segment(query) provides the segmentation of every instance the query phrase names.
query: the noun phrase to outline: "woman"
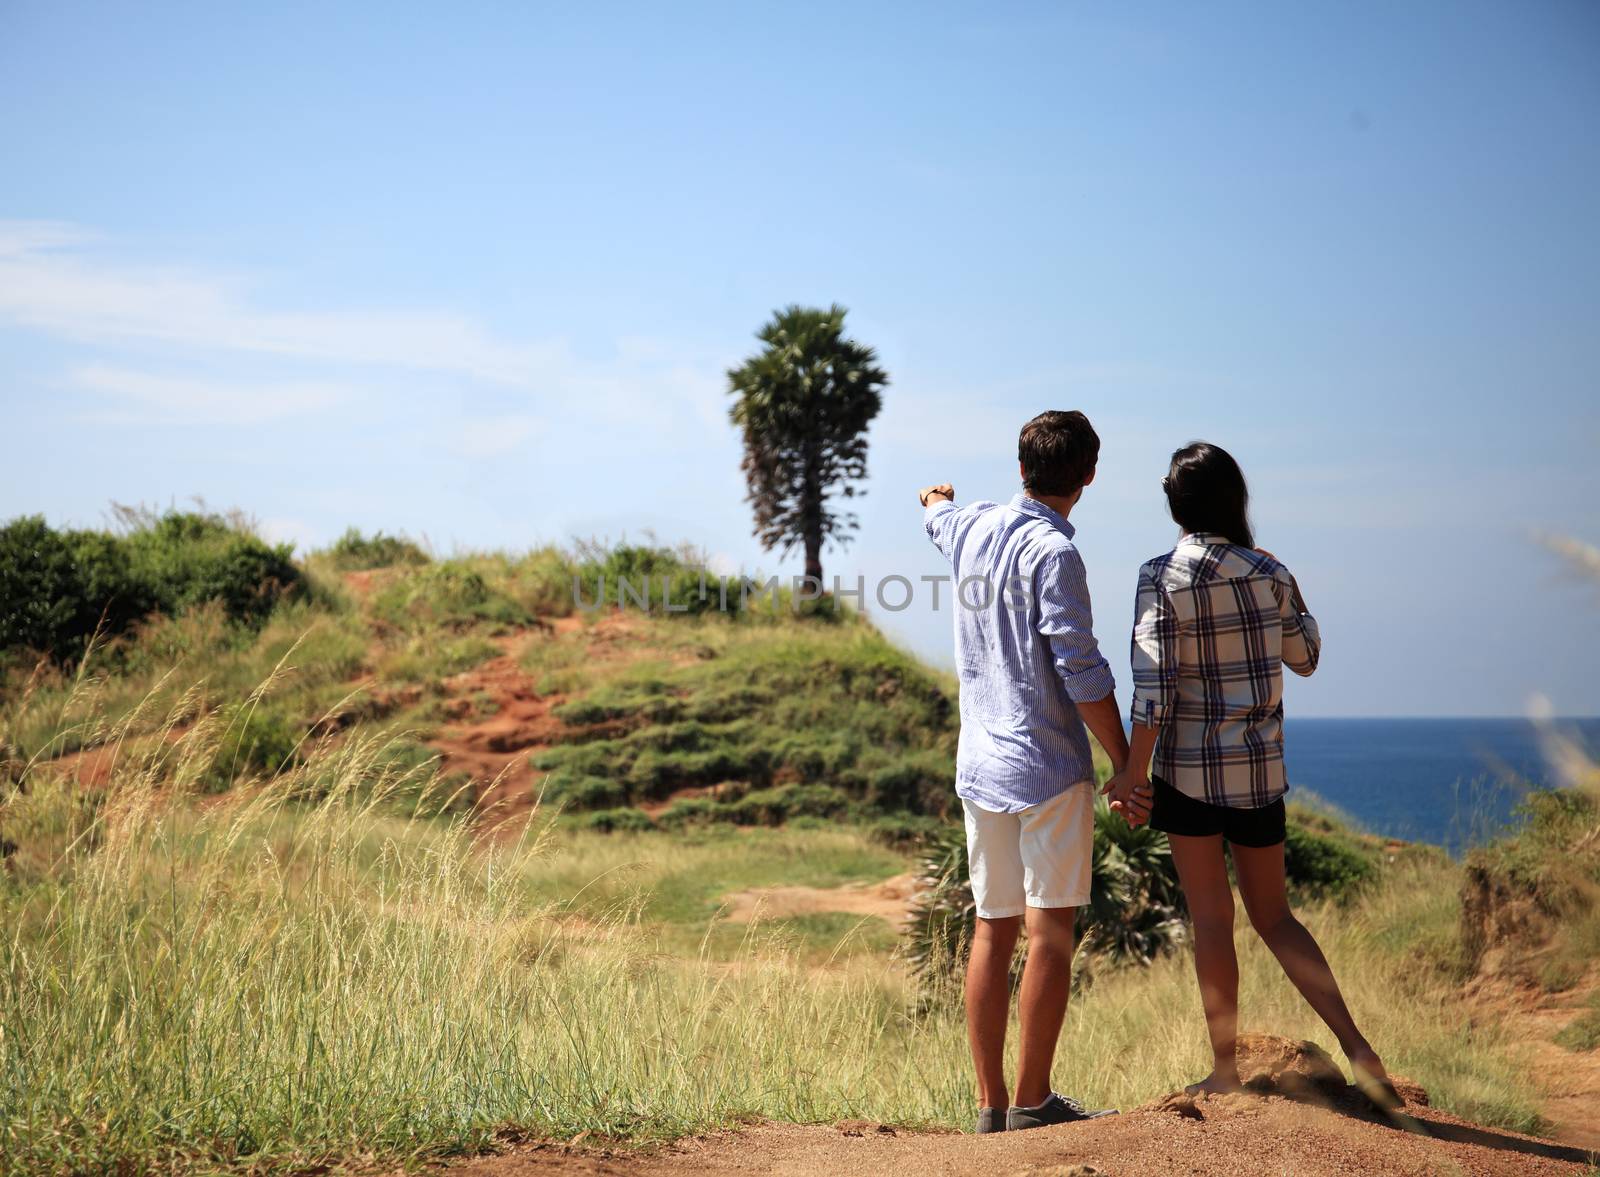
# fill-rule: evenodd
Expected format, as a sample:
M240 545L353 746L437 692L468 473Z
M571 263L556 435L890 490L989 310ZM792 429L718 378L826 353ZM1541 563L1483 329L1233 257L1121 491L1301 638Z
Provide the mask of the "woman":
M1172 517L1183 531L1173 551L1147 562L1140 570L1133 644L1133 733L1129 766L1111 790L1119 799L1131 797L1148 772L1154 792L1149 824L1167 834L1194 926L1195 962L1214 1058L1212 1074L1188 1088L1189 1093L1234 1091L1239 1085L1235 1056L1238 974L1233 937L1234 903L1223 852L1228 843L1248 918L1289 978L1335 1035L1368 1097L1388 1108L1400 1103L1381 1061L1355 1024L1320 947L1288 907L1284 866L1286 784L1282 751L1282 665L1307 676L1316 668L1320 645L1318 629L1302 600L1295 579L1270 553L1255 547L1247 516L1247 485L1237 462L1219 447L1199 441L1175 452L1164 486ZM1140 805L1118 806L1137 821Z

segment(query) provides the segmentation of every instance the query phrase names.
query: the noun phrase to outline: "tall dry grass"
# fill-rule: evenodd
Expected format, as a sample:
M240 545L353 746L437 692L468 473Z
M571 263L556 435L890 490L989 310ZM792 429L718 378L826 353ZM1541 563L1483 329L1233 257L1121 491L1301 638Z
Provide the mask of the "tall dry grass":
M614 841L588 868L572 855L597 839L552 840L539 820L510 842L478 841L467 816L427 821L397 817L388 798L413 785L388 767L381 741L356 729L341 742L312 748L294 769L211 798L195 794L227 742L221 719L181 727L174 709L159 741L129 744L105 791L88 795L44 762L30 763L0 801L0 827L18 846L0 883L0 1172L128 1172L282 1164L349 1155L412 1157L488 1147L503 1128L562 1138L583 1131L633 1140L668 1137L756 1115L811 1122L856 1117L904 1123L964 1124L972 1111L968 1058L955 1002L920 1003L895 960L857 955L820 969L755 925L731 961L703 951L670 955L643 905L618 892L600 911L572 900L629 864L671 857L674 870L727 851L652 834ZM1432 860L1356 907L1307 913L1368 1032L1395 1068L1419 1078L1442 1104L1501 1124L1529 1121L1514 1045L1492 1027L1467 1028L1449 1001L1449 983L1425 968L1428 941L1453 921L1453 867ZM1167 958L1146 968L1101 974L1073 1004L1056 1083L1096 1104L1127 1107L1155 1097L1205 1069L1204 1027L1186 957ZM1327 1039L1254 939L1242 932L1242 1003L1247 1027ZM793 832L837 852L840 832Z

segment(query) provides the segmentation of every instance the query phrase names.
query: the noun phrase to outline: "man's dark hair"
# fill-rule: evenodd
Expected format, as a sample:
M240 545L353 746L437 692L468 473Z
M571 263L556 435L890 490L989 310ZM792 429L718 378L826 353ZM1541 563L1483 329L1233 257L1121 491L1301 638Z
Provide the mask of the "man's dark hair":
M1075 411L1044 411L1028 422L1021 431L1018 450L1024 489L1031 495L1069 496L1080 490L1096 468L1100 442L1085 414Z
M1234 544L1248 548L1254 547L1254 537L1248 518L1248 490L1245 478L1235 459L1221 447L1198 440L1174 452L1163 486L1172 517L1186 533L1204 532L1220 535Z

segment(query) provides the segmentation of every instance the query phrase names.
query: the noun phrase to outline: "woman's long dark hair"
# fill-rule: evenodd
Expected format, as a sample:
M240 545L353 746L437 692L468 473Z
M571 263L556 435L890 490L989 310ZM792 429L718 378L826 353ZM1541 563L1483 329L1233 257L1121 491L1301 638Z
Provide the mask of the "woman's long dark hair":
M1248 488L1242 471L1233 457L1220 447L1199 440L1173 453L1169 474L1163 481L1171 516L1187 533L1206 532L1221 535L1230 542L1248 548L1254 548L1254 539L1248 516Z

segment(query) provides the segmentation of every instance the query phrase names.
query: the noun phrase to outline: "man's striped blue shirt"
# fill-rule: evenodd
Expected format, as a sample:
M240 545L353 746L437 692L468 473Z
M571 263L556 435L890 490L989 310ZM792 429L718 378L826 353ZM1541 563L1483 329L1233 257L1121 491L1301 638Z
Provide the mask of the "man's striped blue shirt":
M925 512L925 528L931 540L951 563L955 589L953 607L961 722L956 781L958 795L991 812L1018 812L1049 800L1075 784L1094 780L1088 737L1075 703L1100 700L1115 691L1114 677L1095 640L1084 566L1073 540L1075 528L1053 509L1021 493L1006 505L983 501L960 508L947 501L932 503Z

